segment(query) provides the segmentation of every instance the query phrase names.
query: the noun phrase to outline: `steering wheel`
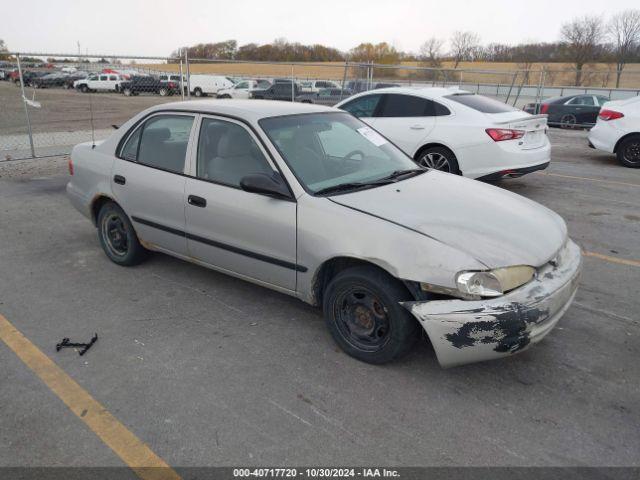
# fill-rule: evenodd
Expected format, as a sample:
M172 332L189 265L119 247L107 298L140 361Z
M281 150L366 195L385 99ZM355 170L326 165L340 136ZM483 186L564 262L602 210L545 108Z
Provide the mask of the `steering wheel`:
M351 160L353 156L358 155L360 155L364 160L365 155L361 150L357 150L357 149L350 152L346 155L343 158L346 160Z

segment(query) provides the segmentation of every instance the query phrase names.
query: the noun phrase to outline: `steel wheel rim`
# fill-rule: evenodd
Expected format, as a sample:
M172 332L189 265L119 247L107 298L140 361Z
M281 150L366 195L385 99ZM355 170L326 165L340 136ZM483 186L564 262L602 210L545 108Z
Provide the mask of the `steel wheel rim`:
M127 232L123 219L117 214L113 213L106 216L103 220L101 228L102 230L102 235L108 248L113 254L121 257L127 254L129 245Z
M387 344L391 336L391 325L386 307L372 291L362 286L354 286L339 294L334 304L334 315L337 327L344 339L355 348L362 351L373 352L380 350Z
M451 171L449 160L443 154L436 152L429 152L422 156L420 163L428 168L447 172Z
M624 159L630 163L635 164L640 163L640 142L635 141L630 143L625 147L624 152Z

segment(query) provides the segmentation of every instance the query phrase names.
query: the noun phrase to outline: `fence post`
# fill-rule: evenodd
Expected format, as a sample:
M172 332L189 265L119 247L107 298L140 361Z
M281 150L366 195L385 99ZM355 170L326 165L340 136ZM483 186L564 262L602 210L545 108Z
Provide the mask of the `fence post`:
M22 100L24 107L26 119L28 130L28 135L29 139L32 158L36 158L33 138L32 129L30 120L29 116L28 107L26 100L24 84L24 80L21 67L20 56L19 54L16 54L17 65L21 88Z
M347 74L348 65L348 61L349 60L345 61L343 77L343 79L340 94L340 102L343 98Z
M186 69L187 75L187 98L190 99L191 97L190 76L190 69L188 57L188 47L184 52Z
M291 64L291 101L294 102L295 100L295 95L294 76L294 64Z
M512 81L509 89L508 92L505 102L506 103L508 104L509 99L516 80L517 74L518 76L518 71L516 70L512 77Z
M180 82L181 98L184 102L185 95L184 94L184 83L183 66L183 62L182 57L180 57L179 66Z

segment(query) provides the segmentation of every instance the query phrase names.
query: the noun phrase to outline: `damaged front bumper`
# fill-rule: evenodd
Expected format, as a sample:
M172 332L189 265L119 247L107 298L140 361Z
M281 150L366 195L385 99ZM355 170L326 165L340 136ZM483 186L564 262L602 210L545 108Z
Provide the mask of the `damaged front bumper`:
M497 298L470 301L464 300L451 300L404 302L404 306L419 320L429 337L442 367L449 367L508 356L521 351L538 342L553 328L570 305L576 293L582 261L580 248L569 239L556 258L539 270L535 278L525 285Z

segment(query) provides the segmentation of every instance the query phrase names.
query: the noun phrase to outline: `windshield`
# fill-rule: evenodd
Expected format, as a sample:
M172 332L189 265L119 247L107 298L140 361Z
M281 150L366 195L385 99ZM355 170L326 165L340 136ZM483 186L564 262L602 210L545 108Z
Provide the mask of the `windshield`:
M317 113L311 114L295 115L262 119L259 123L293 172L306 189L314 193L344 184L348 184L373 182L387 177L395 172L418 169L417 165L407 156L366 124L346 113Z

